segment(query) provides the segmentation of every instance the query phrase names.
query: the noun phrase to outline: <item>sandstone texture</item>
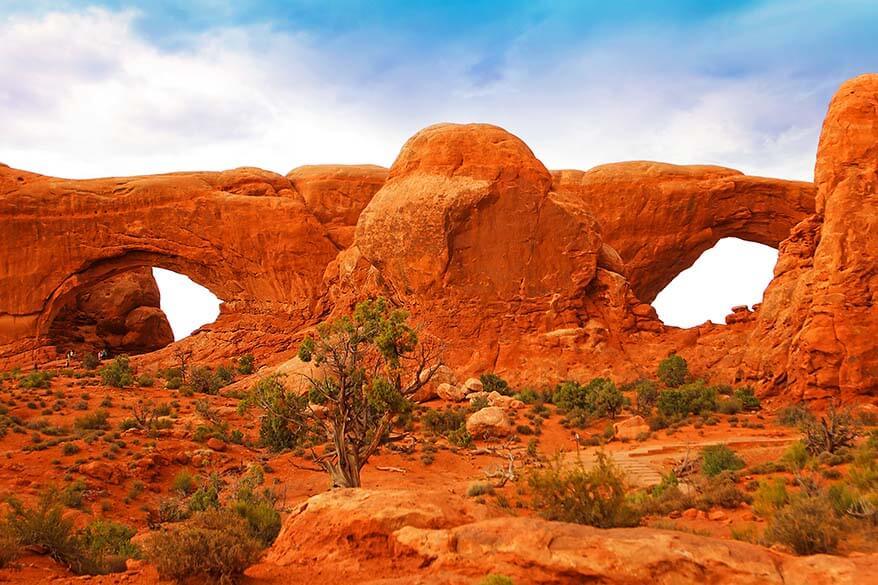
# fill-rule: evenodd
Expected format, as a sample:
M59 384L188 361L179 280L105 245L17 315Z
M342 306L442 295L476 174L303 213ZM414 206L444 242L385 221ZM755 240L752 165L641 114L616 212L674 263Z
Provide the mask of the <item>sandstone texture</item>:
M108 347L112 353L143 353L163 348L175 340L169 321L160 308L160 292L149 268L139 268L118 274L79 293L69 304L60 310L50 329L50 337L55 340L61 353L66 353L66 349L95 352Z
M322 320L348 312L359 300L380 294L407 309L424 333L442 340L446 363L464 379L494 370L514 382L538 386L562 379L607 375L621 382L646 375L671 351L686 357L693 371L716 382L752 384L760 393L789 399L874 396L878 389L878 313L875 309L878 248L878 75L865 75L845 83L831 102L819 145L814 183L748 176L732 169L638 161L603 165L587 171L549 171L520 139L494 125L441 123L418 132L403 147L390 169L372 166L307 166L283 176L257 169L68 181L0 166L0 366L27 363L54 352L81 333L77 306L101 284L153 265L176 270L212 290L223 302L219 319L192 336L144 358L159 361L183 346L199 359L227 358L247 352L276 363L289 359L300 339ZM730 235L779 248L775 278L753 311L736 308L723 325L708 324L685 330L664 326L649 303L661 289L719 239ZM161 317L147 302L131 310L122 302L92 314L95 330L112 331L112 343L142 352L163 344ZM471 392L449 379L426 390L423 398Z
M395 560L394 583L471 583L490 573L503 574L522 584L552 584L596 583L612 585L699 583L783 584L787 585L862 584L878 579L874 555L849 558L821 555L797 558L747 543L646 528L602 530L586 526L525 517L487 517L493 513L460 498L432 492L360 489L335 491L310 498L284 522L282 532L255 574L270 574L291 565L317 566L330 562L368 574L368 562Z

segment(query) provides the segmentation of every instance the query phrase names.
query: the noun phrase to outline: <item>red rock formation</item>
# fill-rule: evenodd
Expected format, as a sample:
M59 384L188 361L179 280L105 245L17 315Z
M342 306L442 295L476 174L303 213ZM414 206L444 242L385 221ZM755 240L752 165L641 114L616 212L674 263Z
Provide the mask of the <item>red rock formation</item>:
M692 265L699 256L724 237L736 237L775 247L788 236L791 228L814 211L815 187L810 183L751 177L731 169L712 166L681 166L662 163L637 161L602 165L587 171L566 170L553 172L553 190L560 194L581 199L600 224L603 237L624 259L628 277L638 298L647 304L681 272Z
M355 229L360 213L386 181L388 170L383 167L368 165L349 166L341 165L310 165L296 168L286 175L295 190L301 195L309 209L327 229L332 240L341 248L346 248L352 243Z
M140 268L121 273L97 284L93 288L80 292L71 304L62 308L50 328L49 339L60 349L78 349L82 351L95 351L108 347L115 353L139 354L160 349L173 342L174 336L166 316L160 308L160 292L149 268Z
M870 74L850 80L841 87L831 102L819 143L815 176L817 191L816 213L800 222L782 245L774 279L766 291L748 358L749 366L772 381L772 390L776 393L821 397L841 392L847 395L878 394L878 343L875 336L878 331L878 248L878 75Z
M385 571L392 558L395 583L469 583L491 573L507 575L516 583L543 584L599 583L613 585L632 585L646 583L721 583L797 585L870 583L877 579L876 554L849 558L826 555L795 557L748 543L649 528L604 529L527 517L498 517L482 519L492 512L470 500L466 501L445 492L358 489L336 490L307 499L285 522L281 532L262 563L247 572L255 578L265 575L281 575L291 565L301 572L329 565L344 575L369 575L380 562Z
M698 373L726 382L750 382L765 390L794 397L840 393L847 398L878 389L878 360L876 294L878 151L878 83L874 74L847 82L832 102L819 148L816 184L750 177L725 168L638 162L606 165L587 171L548 171L521 140L495 126L446 124L429 127L408 140L389 172L377 167L302 167L285 177L256 169L84 181L61 180L0 166L0 361L23 360L23 351L42 346L60 309L98 282L136 267L159 266L181 272L207 287L224 301L218 321L184 343L203 357L227 357L248 350L281 360L308 329L327 316L343 313L364 297L381 294L408 308L417 321L447 344L446 361L465 375L496 369L518 381L540 384L566 377L610 375L618 379L649 374L669 351L680 352ZM761 306L751 314L737 311L726 326L709 324L688 330L664 327L647 301L721 237L734 236L780 247L779 263Z

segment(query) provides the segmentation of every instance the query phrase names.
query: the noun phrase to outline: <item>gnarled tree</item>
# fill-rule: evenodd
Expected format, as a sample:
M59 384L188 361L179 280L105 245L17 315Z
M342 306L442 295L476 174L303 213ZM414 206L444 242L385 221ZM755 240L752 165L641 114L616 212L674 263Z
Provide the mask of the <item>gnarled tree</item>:
M359 487L361 470L385 439L396 421L411 408L410 397L429 381L440 364L440 346L434 338L419 339L416 330L407 321L407 312L392 307L383 297L358 304L352 316L339 318L317 326L316 335L305 339L299 348L299 358L306 362L314 362L321 374L307 377L308 394L298 395L286 388L281 377L273 376L257 383L246 403L261 407L266 413L262 422L263 442L280 441L310 448L314 461L330 475L333 487Z

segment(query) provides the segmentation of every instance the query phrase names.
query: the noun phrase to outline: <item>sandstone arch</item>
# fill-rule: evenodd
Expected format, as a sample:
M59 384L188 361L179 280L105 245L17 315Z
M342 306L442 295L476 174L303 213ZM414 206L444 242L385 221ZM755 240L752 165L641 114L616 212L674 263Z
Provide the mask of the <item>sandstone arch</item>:
M217 294L234 314L285 315L292 325L305 323L319 317L322 273L339 249L287 178L257 169L240 169L215 173L181 173L144 177L74 180L56 179L5 167L0 167L0 224L4 227L0 247L0 345L15 345L6 353L14 353L26 339L32 342L45 332L59 309L78 291L123 271L142 266L164 267L186 275Z
M312 325L374 293L391 297L448 344L448 363L471 374L493 369L538 385L565 377L608 375L623 379L646 374L670 351L676 351L718 380L754 383L764 391L809 396L874 393L878 390L878 351L874 340L877 249L875 197L878 75L866 75L846 83L833 100L821 137L815 184L747 176L721 167L635 162L606 165L587 171L548 171L521 140L497 126L445 124L427 128L408 140L390 171L376 167L302 167L285 176L256 169L73 181L0 167L0 362L21 361L67 298L98 281L142 265L166 267L189 276L225 301L219 321L192 342L206 355L227 358L243 348L280 359ZM761 308L750 318L686 330L664 327L648 303L663 286L721 238L730 236L779 247L779 258Z
M684 166L644 161L633 161L599 166L587 171L566 170L554 171L552 189L560 194L581 199L600 224L603 237L620 255L626 264L627 274L636 295L647 304L681 272L692 265L703 252L711 248L723 237L736 237L777 248L796 224L813 212L816 189L812 183L748 176L736 170L721 167L697 165Z

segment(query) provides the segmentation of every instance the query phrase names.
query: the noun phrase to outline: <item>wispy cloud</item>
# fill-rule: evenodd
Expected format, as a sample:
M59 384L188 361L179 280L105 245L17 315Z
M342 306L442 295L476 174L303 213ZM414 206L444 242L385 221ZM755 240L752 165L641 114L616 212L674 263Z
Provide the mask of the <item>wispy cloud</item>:
M442 120L497 122L524 138L548 166L585 168L613 160L643 159L724 164L758 174L810 179L820 122L836 84L876 62L878 49L863 36L877 24L876 11L868 2L760 2L756 3L682 2L666 13L635 3L608 8L589 3L513 3L506 14L488 14L490 3L469 3L455 30L453 13L436 6L416 14L412 8L367 15L359 5L321 10L314 2L285 3L276 21L269 18L276 2L236 3L214 0L188 5L173 28L163 3L138 3L142 10L129 10L123 1L104 2L111 8L92 8L70 0L61 12L23 3L0 23L0 108L5 123L0 148L1 161L47 173L76 176L256 165L283 172L296 165L313 162L391 162L403 141L419 128ZM361 14L361 30L351 26Z

